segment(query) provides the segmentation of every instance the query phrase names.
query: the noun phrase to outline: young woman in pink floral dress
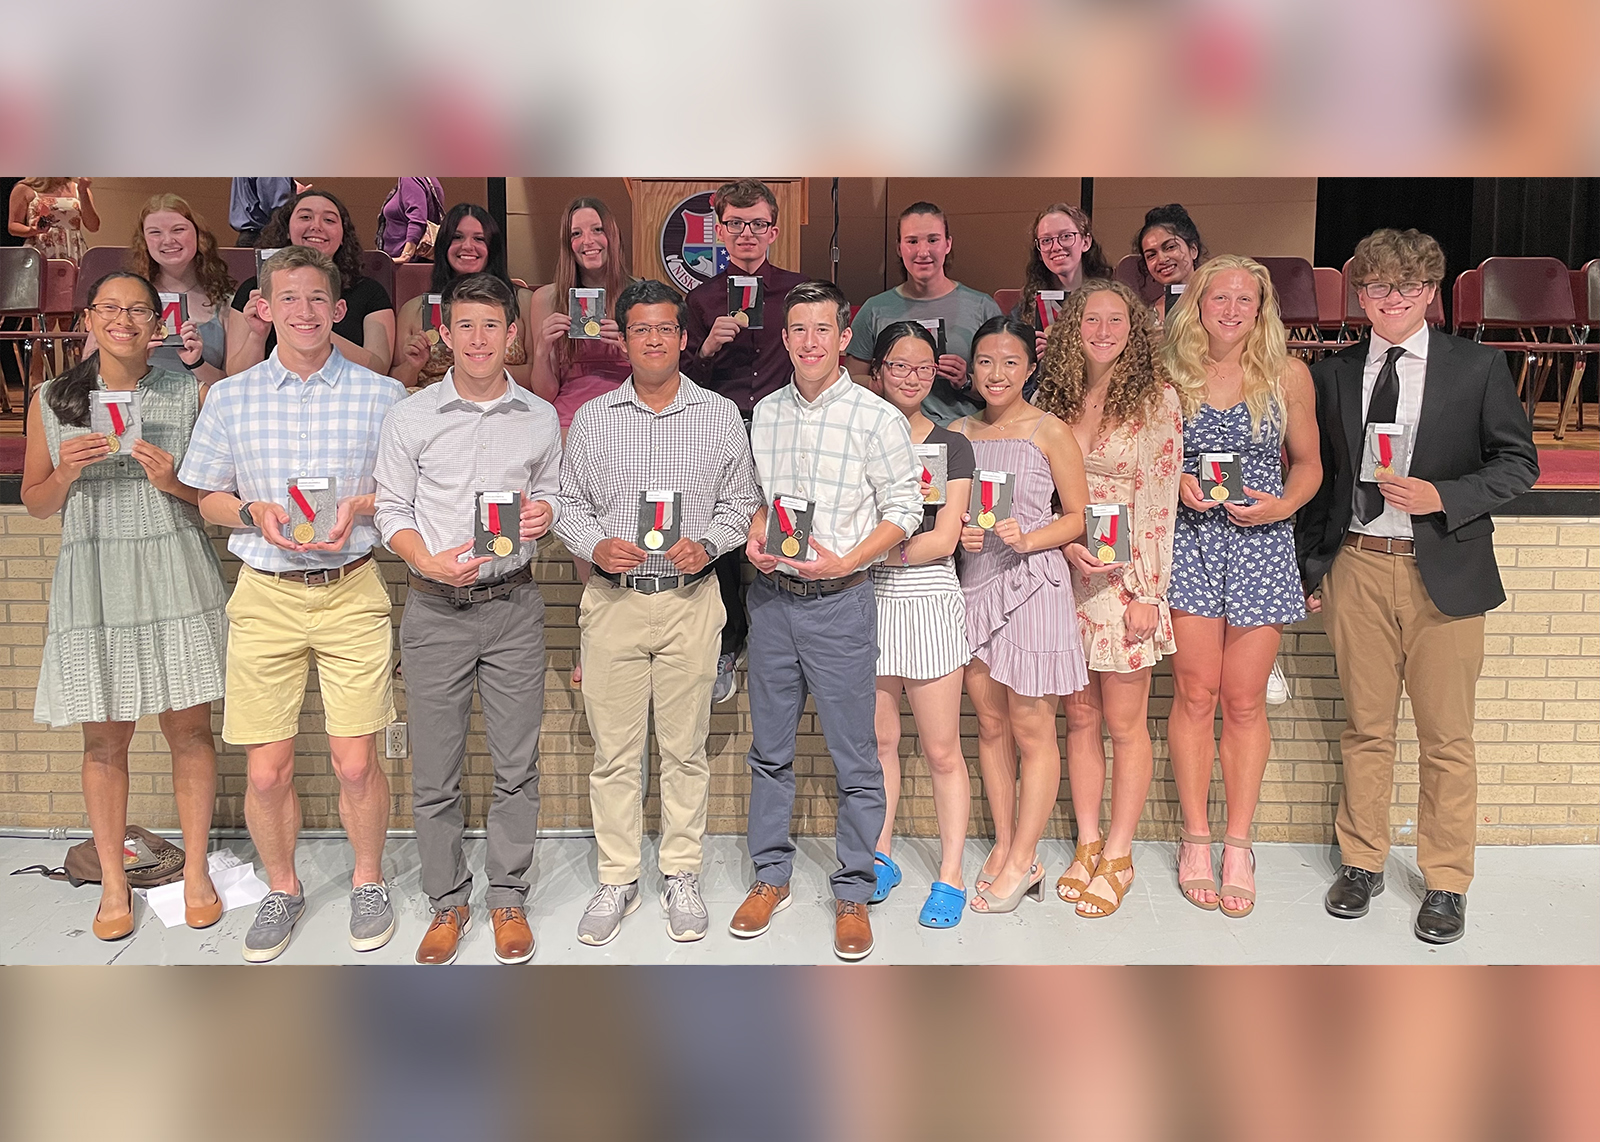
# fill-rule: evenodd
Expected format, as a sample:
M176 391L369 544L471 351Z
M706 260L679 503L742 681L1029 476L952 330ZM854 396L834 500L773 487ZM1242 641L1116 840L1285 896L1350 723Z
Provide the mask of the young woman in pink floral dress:
M1091 504L1126 504L1130 510L1130 561L1103 564L1081 539L1065 547L1089 676L1088 687L1062 698L1068 721L1068 773L1078 832L1074 861L1057 883L1057 893L1087 918L1102 917L1116 910L1133 879L1131 845L1152 777L1152 750L1146 718L1153 665L1175 649L1167 595L1171 567L1172 527L1183 453L1180 402L1152 351L1153 316L1131 289L1119 282L1095 280L1074 291L1048 337L1036 403L1069 425L1082 449ZM1101 837L1101 808L1106 772L1102 725L1110 732L1114 762L1109 830Z

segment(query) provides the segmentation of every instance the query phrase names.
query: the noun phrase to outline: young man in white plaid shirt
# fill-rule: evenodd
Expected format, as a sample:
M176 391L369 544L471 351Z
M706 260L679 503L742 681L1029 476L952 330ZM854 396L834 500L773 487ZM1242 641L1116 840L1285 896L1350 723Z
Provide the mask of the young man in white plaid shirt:
M294 746L310 661L317 662L333 771L339 782L340 816L355 854L349 942L359 952L386 944L396 925L381 867L391 793L376 756L374 735L392 720L390 598L370 554L375 545L373 468L383 416L405 395L399 383L346 360L332 345L332 326L344 313L339 272L325 253L291 245L263 265L260 304L277 332L277 349L264 361L215 385L196 423L180 472L182 482L204 491L198 505L207 522L234 529L228 547L244 563L228 607L230 625L223 738L246 747L248 777L244 815L271 887L244 939L244 959L254 963L273 959L285 949L306 904L293 859L301 815L294 779ZM310 521L291 529L288 505L296 495L312 504L292 478L332 479L338 499L327 540L315 542Z
M748 760L753 774L747 837L757 879L729 926L735 937L754 937L766 932L772 914L788 905L794 848L789 832L795 793L796 732L808 692L814 696L839 787L835 850L841 867L830 877L836 900L835 951L840 958L857 961L870 954L873 944L866 903L875 888L873 850L885 817L885 793L874 725L877 650L875 597L866 569L915 532L922 518L919 468L905 416L852 380L839 359L849 339L849 302L833 283L815 281L795 286L786 296L783 336L794 366L794 380L756 405L750 442L765 501L752 522L745 551L760 575L750 589L749 673L753 734ZM768 516L776 496L810 502L809 557L793 559L766 547Z

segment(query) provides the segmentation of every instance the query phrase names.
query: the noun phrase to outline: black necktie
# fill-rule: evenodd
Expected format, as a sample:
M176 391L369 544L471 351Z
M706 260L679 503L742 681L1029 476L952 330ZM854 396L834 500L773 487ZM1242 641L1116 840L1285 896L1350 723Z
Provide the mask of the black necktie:
M1377 377L1369 400L1365 425L1369 428L1373 423L1393 423L1398 407L1399 391L1397 361L1407 351L1401 346L1396 345L1389 348ZM1381 515L1386 505L1376 482L1357 482L1356 501L1357 516L1362 523L1367 523ZM1363 450L1367 433L1364 428Z

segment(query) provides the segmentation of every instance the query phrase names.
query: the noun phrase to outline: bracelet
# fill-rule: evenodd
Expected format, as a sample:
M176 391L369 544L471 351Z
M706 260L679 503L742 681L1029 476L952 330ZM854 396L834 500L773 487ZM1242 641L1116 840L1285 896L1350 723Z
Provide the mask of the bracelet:
M909 538L899 543L899 547L900 561L902 566L909 566Z

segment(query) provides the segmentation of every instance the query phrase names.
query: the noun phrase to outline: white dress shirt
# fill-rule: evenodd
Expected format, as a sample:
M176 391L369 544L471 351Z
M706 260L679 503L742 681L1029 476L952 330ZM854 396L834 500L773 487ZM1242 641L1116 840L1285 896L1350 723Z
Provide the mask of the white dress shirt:
M1405 464L1407 473L1416 442L1416 431L1422 405L1430 329L1425 322L1420 329L1399 345L1406 351L1396 362L1399 395L1394 421L1407 427ZM1381 537L1413 538L1411 515L1386 502L1382 513L1364 524L1352 513L1350 531ZM1364 426L1373 390L1388 350L1395 345L1373 332L1363 372L1362 397L1362 418ZM1360 446L1365 449L1365 428Z

